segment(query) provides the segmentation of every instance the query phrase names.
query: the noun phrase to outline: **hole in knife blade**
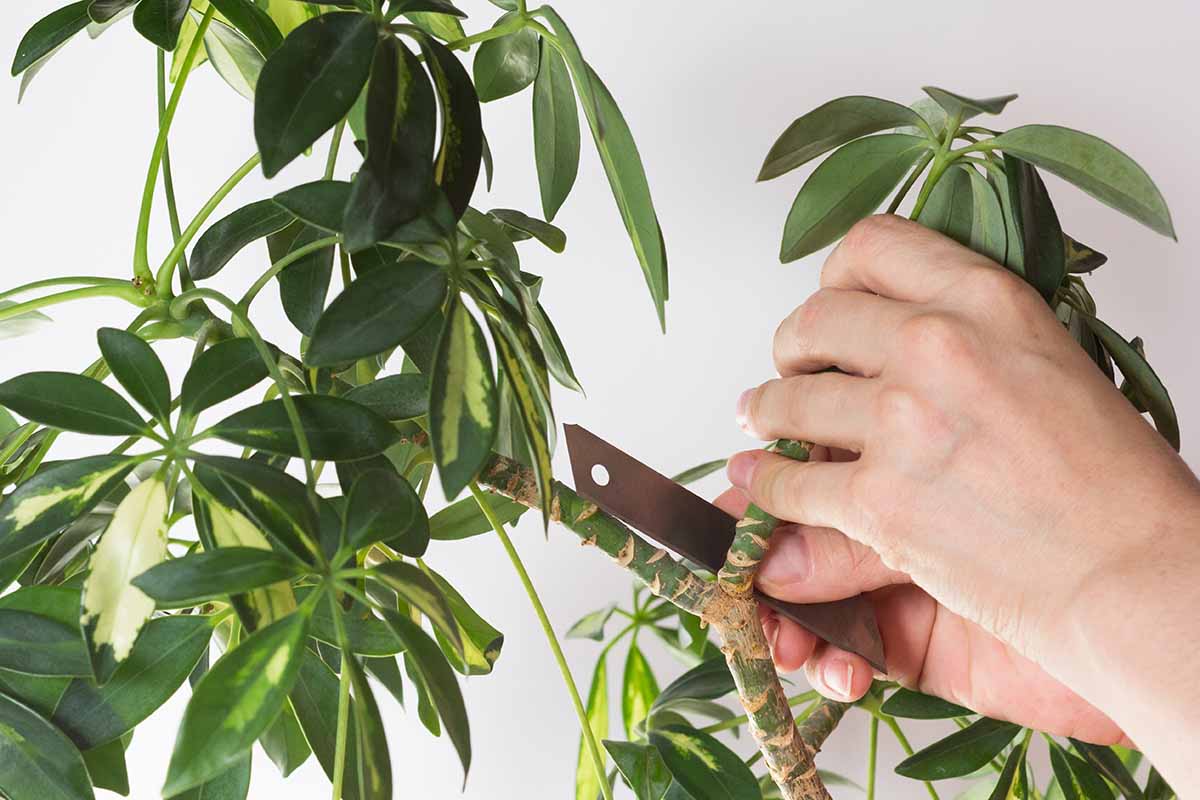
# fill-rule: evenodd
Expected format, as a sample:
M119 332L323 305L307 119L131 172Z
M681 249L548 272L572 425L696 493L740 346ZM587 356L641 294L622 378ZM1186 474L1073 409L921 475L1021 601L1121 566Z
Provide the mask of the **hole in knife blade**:
M601 464L595 464L592 468L590 474L593 482L598 486L604 487L608 485L610 481L610 476L606 467Z

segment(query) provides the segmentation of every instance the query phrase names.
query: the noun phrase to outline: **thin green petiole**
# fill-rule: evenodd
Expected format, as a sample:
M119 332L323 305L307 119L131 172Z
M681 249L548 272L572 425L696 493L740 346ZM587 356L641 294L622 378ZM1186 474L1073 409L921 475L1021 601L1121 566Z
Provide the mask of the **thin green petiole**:
M878 718L882 720L890 729L906 755L912 755L914 751L911 745L896 719L890 716L881 714ZM940 800L938 793L930 781L925 781L924 783L931 800Z
M330 591L328 596L337 636L341 650L343 663L340 668L338 706L335 747L334 772L332 778L332 800L341 800L345 774L348 733L350 690L349 670L345 661L352 656L349 647L344 625L334 592Z
M111 278L96 276L65 276L65 277L45 279L32 282L8 289L0 292L0 300L39 289L57 286L118 286L127 287L131 285L127 279Z
M324 179L328 180L332 179L334 174L342 137L346 125L346 121L344 118L335 125L327 158Z
M521 581L527 595L535 611L569 693L579 721L582 735L605 800L613 800L612 788L606 779L604 760L588 719L585 707L550 620L526 570L502 523L495 515L481 490L473 481L469 486L471 493L500 540Z
M289 265L314 252L337 244L340 240L340 236L335 235L317 240L294 250L273 263L255 282L245 293L238 304L243 309L248 309L256 296L276 275Z
M164 144L162 158L163 185L173 243L178 243L181 238L181 228L176 200L168 139ZM166 79L165 54L163 50L156 48L157 101L160 125L166 109ZM192 284L188 270L186 255L181 252L179 256L178 265L181 277L181 284L184 289L191 288Z
M913 169L905 183L898 192L887 210L887 214L894 214L907 194L934 157L933 150L924 154Z
M879 721L878 716L872 716L869 725L867 774L865 796L867 800L874 800L875 796Z
M117 284L105 284L90 286L64 291L16 304L0 310L0 322L46 307L75 300L104 297L123 299L136 305L146 305L146 298L128 282L121 282Z

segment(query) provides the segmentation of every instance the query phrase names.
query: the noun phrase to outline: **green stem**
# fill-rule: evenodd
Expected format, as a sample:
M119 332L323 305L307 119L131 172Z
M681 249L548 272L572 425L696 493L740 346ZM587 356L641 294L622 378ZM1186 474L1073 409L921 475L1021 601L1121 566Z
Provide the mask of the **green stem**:
M334 769L332 780L332 800L341 800L345 774L348 733L350 690L350 672L344 662L340 670L337 720L336 731ZM342 619L342 610L338 605L334 592L330 591L328 596L337 636L341 650L343 662L352 656Z
M38 289L56 286L113 286L130 287L130 282L125 279L100 277L101 276L67 276L38 280L8 289L0 293L0 300Z
M0 322L42 308L79 299L102 297L109 297L123 299L135 305L146 305L146 299L137 289L127 282L117 284L106 284L79 288L48 295L0 309Z
M327 158L326 166L324 176L324 180L331 180L333 177L340 148L341 141L346 124L346 120L344 118L337 123L334 129Z
M248 309L256 296L276 275L289 265L314 252L337 244L341 237L334 235L317 240L292 251L275 262L261 275L242 297L238 304L243 309Z
M935 154L932 151L925 153L914 168L906 181L894 198L887 211L888 214L894 214L907 194L933 158Z
M162 170L164 191L167 207L169 223L172 235L172 241L177 244L181 238L181 227L176 200L168 139L164 144L162 159ZM156 47L157 99L160 126L166 109L166 81L165 52ZM191 280L185 255L181 251L178 261L178 267L180 271L182 288L186 290L194 285Z
M220 203L260 162L260 155L256 152L242 164L214 193L205 203L178 237L170 252L159 267L157 276L158 294L163 297L169 297L171 292L171 284L175 267L180 261L187 246L198 232L200 228Z
M743 715L715 723L699 729L703 732L711 734L739 727L749 722L749 715ZM819 696L815 691L808 691L787 699L790 708L810 702Z
M446 47L452 50L461 49L469 49L472 45L495 39L517 32L527 25L530 21L523 14L518 13L502 24L481 32L447 43ZM603 783L603 776L600 781Z
M889 727L897 741L906 755L912 755L914 751L910 743L896 719L890 716L880 714L879 718ZM930 781L923 782L932 800L940 800L938 793Z
M153 149L143 191L136 233L134 257L134 276L148 286L153 286L154 277L150 270L148 258L148 243L149 225L154 193L169 130L180 101L181 96L207 30L215 13L215 6L210 6L204 15L182 63L181 71L166 107L160 118L158 133Z
M589 756L601 787L605 800L613 800L612 789L605 777L604 759L589 722L585 707L553 628L543 605L524 566L503 525L493 512L484 494L475 483L470 483L470 490L481 510L496 533L516 571L539 620L547 641L552 651L574 706Z
M868 739L868 757L866 787L865 795L867 800L874 800L875 796L878 739L879 721L878 716L871 716Z
M934 157L929 175L922 187L910 216L914 220L918 219L939 179L959 155L959 151L951 152L950 148L958 132L961 121L961 112L948 118L943 140Z

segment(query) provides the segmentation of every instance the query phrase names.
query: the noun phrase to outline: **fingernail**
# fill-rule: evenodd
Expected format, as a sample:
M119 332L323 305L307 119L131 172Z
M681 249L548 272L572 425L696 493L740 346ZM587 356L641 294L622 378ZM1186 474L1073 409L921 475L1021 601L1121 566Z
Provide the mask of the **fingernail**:
M832 661L825 665L822 672L822 677L826 685L830 690L844 698L849 699L851 695L851 690L853 674L853 666L850 661Z
M736 421L739 427L744 431L748 433L750 432L748 417L749 404L755 390L753 389L747 389L741 393L737 401L736 410Z
M733 486L744 490L748 489L751 483L753 472L761 451L753 451L736 454L730 459L727 469L727 476Z
M779 531L773 535L774 542L757 574L757 582L766 592L784 591L789 587L808 580L813 573L813 564L807 539L802 531L796 530L792 532Z

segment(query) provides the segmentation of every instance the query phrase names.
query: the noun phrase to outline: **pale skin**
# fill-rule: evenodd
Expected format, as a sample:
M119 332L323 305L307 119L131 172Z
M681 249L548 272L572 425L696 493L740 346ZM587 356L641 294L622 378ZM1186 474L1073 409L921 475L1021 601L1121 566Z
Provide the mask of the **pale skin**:
M773 596L796 602L827 601L867 592L877 612L891 679L991 715L1055 734L1103 744L1134 744L1144 751L1183 798L1200 797L1200 555L1200 483L1187 466L1075 344L1041 298L1015 275L947 238L898 217L878 215L858 224L828 258L821 272L821 289L780 324L772 347L779 378L747 391L738 402L738 424L760 440L787 438L817 442L816 461L802 464L759 449L737 454L727 469L734 487L717 502L737 516L750 501L792 524L776 534L758 575L758 586ZM861 698L875 676L865 660L820 642L793 622L763 613L763 624L780 670L804 669L815 688L833 699Z

